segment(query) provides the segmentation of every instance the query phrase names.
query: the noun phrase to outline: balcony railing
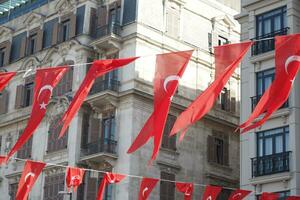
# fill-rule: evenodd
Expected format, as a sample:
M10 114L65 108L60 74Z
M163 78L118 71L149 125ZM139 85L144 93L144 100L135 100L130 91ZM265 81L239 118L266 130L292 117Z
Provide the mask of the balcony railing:
M107 36L114 34L115 35L120 36L121 31L121 27L119 23L113 22L113 23L105 25L106 26L97 27L95 33L95 38L99 38Z
M82 152L81 150L82 156L86 156L99 153L105 153L116 154L117 141L108 139L104 139L97 142L89 143L82 146Z
M118 80L112 79L105 79L105 80L97 82L94 84L89 94L91 95L107 90L109 90L117 92L119 89L120 82Z
M254 110L259 101L262 96L263 95L257 95L259 96L249 97L251 98L251 102L252 112ZM288 100L281 106L280 110L281 108L285 108L289 107L289 100Z
M260 176L273 174L277 173L286 172L290 170L290 152L282 152L284 153L280 153L266 156L254 158L251 159L252 163L252 177L256 177Z
M273 37L283 35L287 35L288 31L289 28L287 27L280 30L272 32L271 33L260 36L257 37L252 40L259 40L261 41L256 41L252 47L252 55L256 55L270 51L274 50L275 46L275 39L271 37Z

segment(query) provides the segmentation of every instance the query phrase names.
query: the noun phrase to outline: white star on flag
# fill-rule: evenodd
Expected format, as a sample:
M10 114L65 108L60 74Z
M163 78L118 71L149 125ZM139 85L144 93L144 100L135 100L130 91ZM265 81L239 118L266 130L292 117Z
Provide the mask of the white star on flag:
M40 109L46 109L47 103L46 105L43 101L41 105L40 103Z

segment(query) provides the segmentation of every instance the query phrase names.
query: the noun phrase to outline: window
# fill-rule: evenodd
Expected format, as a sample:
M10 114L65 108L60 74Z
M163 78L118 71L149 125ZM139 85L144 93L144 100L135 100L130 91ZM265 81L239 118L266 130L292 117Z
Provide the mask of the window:
M27 55L31 55L35 53L36 49L37 37L37 33L33 33L35 34L30 35L28 39L27 50Z
M16 196L18 188L18 183L12 183L14 184L9 184L9 192L10 200L15 200L16 198Z
M281 7L283 8L276 9L271 11L257 16L256 19L257 23L256 32L256 36L261 36L269 34L273 32L275 32L287 27L286 7Z
M5 54L6 48L0 48L0 67L3 67L4 65Z
M170 133L176 120L176 117L172 115L168 115L168 116L164 130L162 142L162 147L168 149L172 150L176 150L176 135L169 137L169 133Z
M86 172L85 175L83 183L79 186L77 194L80 192L78 191L82 191L78 198L78 196L77 195L77 200L89 200L96 199L98 191L99 185L100 185L102 180L102 176L99 177L98 172L97 174L93 172ZM114 184L108 184L105 189L105 192L103 196L103 200L112 200L112 196L113 192Z
M257 133L257 157L251 159L252 163L252 177L256 177L266 175L284 172L289 171L289 162L290 158L289 145L289 126L263 131Z
M170 182L164 181L163 180L166 180L175 181L175 174L173 174L165 172L161 172L161 179L164 179L162 180L160 182L160 200L174 200L175 198L175 184L174 182Z
M217 200L222 200L229 199L230 196L233 191L234 190L229 189L225 189L223 188L217 198Z
M25 97L24 102L25 100L24 105L26 107L32 105L33 101L34 83L32 82L25 84Z
M62 200L64 199L64 195L58 194L59 191L64 191L64 187L65 175L64 173L59 173L61 174L50 175L45 177L44 188L44 196L43 200Z
M219 46L227 44L229 44L229 42L227 38L220 36L218 36L218 44Z
M287 7L282 7L278 9L276 9L271 11L257 16L256 19L256 40L264 39L265 40L257 41L252 47L252 55L257 55L261 53L264 53L275 49L275 39L270 37L281 35L286 35L288 31L287 23L286 8ZM272 39L266 39L270 38Z
M25 79L25 85L18 85L17 88L16 94L15 107L16 109L26 107L32 105L33 101L34 87L34 76L30 76Z
M61 80L54 89L52 94L54 97L59 96L61 96L67 93L72 91L73 77L73 68L69 68L69 69L65 74ZM69 64L74 64L74 62L69 62L71 63L66 63Z
M209 135L207 140L207 145L208 151L207 149L208 157L208 162L229 166L229 136L224 133L217 131L213 131L213 136Z
M180 13L178 5L174 4L172 4L167 8L166 19L166 33L170 36L174 38L178 38L179 37L180 27Z
M31 136L29 140L21 147L21 149L17 151L17 157L23 159L31 158L32 150L32 144L33 136ZM23 134L23 130L22 129L19 133L19 137Z
M230 89L229 91L226 87L222 89L221 93L218 98L219 98L219 108L225 111L230 111Z
M257 157L259 157L276 154L289 151L289 128L288 126L286 127L278 128L257 133Z
M8 112L9 95L9 93L7 90L3 90L0 94L0 114L4 114Z
M54 118L50 124L48 134L47 153L48 153L60 150L65 149L67 148L68 138L68 130L67 128L66 132L63 137L59 139L58 137L61 129L62 128L62 124L61 126L57 126L57 125L61 119L62 115L58 115L58 116Z
M70 20L69 19L62 22L62 42L64 42L68 40L70 35Z

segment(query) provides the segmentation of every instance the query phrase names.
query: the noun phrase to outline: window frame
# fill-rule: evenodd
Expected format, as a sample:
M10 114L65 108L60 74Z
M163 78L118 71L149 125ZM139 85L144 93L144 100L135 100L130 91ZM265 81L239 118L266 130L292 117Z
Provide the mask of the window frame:
M63 191L65 186L64 184L65 182L65 173L56 173L58 174L54 174L45 176L44 180L43 193L43 200L52 200L54 199L59 200L63 200L64 198L64 196L58 194L59 191ZM50 194L49 196L44 196L48 194L48 190L47 192L48 189ZM49 178L50 183L46 181L48 181ZM55 194L56 194L56 196L52 196ZM57 192L54 191L58 190L57 191ZM52 195L51 193L52 191Z

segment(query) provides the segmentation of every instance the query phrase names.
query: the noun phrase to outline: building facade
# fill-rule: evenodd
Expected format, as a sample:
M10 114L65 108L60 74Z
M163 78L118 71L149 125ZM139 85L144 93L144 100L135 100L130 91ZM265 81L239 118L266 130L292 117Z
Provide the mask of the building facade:
M178 114L213 81L214 73L213 46L239 41L240 26L232 17L239 13L229 1L202 0L72 0L26 0L17 5L15 2L11 9L0 9L0 64L2 70L10 71L35 69L40 67L89 63L96 59L119 58L146 55L133 63L97 79L88 97L68 128L68 132L63 138L58 139L59 129L56 125L82 81L90 65L72 67L54 90L52 99L47 108L47 114L33 136L14 157L25 159L39 160L49 163L74 166L141 176L224 186L229 187L239 187L239 136L232 133L239 121L239 72L237 71L227 84L213 110L199 122L190 128L183 142L178 143L175 137L168 139L167 135ZM146 166L152 152L152 141L133 154L127 155L127 150L152 112L153 98L153 81L155 66L155 54L190 49L196 49L183 77L172 104L164 133L164 137L159 156L151 167ZM23 77L24 73L18 73L2 93L0 97L0 153L6 155L25 127L31 111L34 83L34 75ZM48 165L39 177L28 199L35 200L69 199L58 192L65 191L65 169ZM14 199L24 162L12 160L7 166L1 166L0 192L3 199ZM117 199L128 200L137 199L140 179L126 177L120 184L110 186L106 189L105 200ZM78 200L94 200L103 174L87 172L83 183L72 198ZM151 199L171 200L182 198L171 182L160 182L151 194ZM193 199L199 199L205 187L196 186ZM225 199L230 190L224 190L220 199ZM0 1L0 8L6 7L8 1Z
M298 123L299 117L299 100L298 96L299 84L299 78L297 78L290 96L287 102L261 127L251 131L241 136L240 156L241 158L241 174L240 183L242 188L255 191L252 195L250 199L257 199L262 192L272 192L279 193L282 200L289 195L300 195L299 172L299 162L297 162L299 156L297 142L300 138L298 133L299 127ZM242 12L236 16L241 25L241 40L247 40L251 39L262 40L256 42L242 63L241 68L241 122L243 122L248 118L264 92L274 79L275 68L274 51L274 41L273 37L277 35L284 35L299 32L299 10L300 2L296 0L270 0L266 1L252 0L242 0Z

